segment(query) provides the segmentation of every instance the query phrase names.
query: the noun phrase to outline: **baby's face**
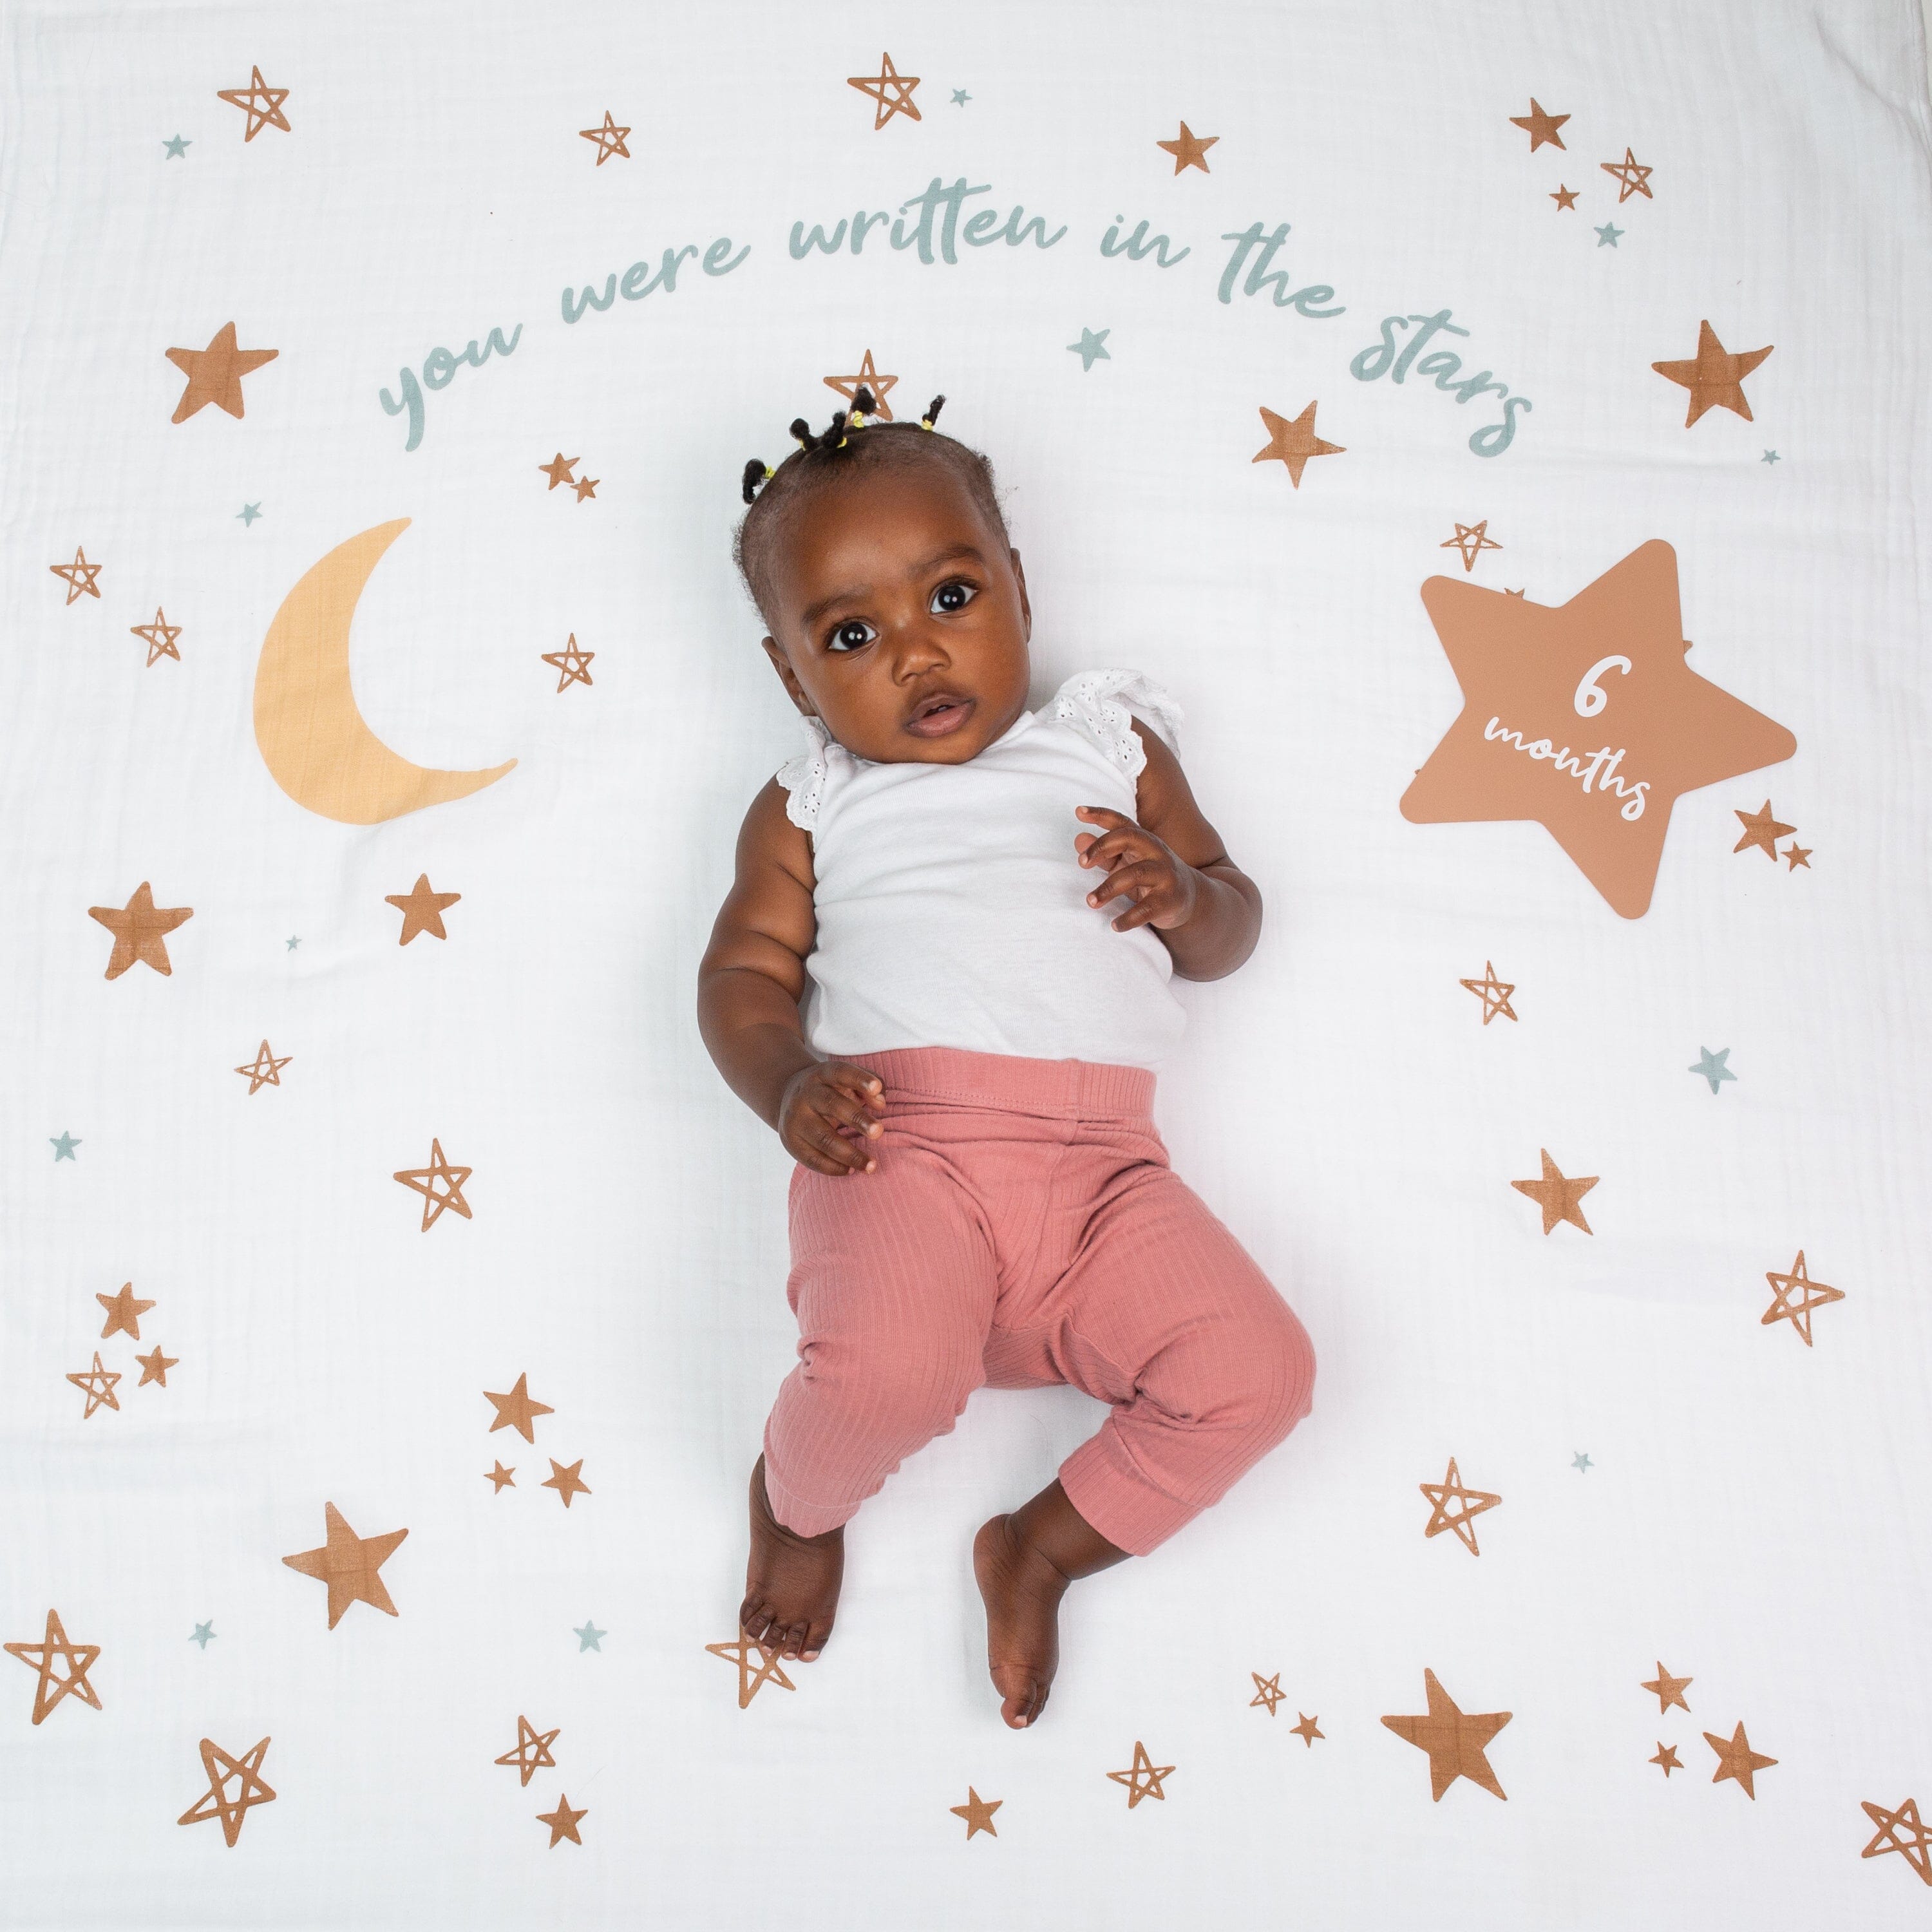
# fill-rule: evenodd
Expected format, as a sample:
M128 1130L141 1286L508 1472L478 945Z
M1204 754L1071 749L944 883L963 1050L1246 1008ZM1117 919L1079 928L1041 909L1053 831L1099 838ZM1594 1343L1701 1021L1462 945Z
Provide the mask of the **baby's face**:
M860 473L801 502L793 513L772 574L784 635L761 640L795 704L821 718L834 739L856 755L875 761L965 762L1002 735L1024 710L1028 691L1030 616L1019 555L990 532L969 495L944 472L901 470ZM955 702L919 723L940 697Z

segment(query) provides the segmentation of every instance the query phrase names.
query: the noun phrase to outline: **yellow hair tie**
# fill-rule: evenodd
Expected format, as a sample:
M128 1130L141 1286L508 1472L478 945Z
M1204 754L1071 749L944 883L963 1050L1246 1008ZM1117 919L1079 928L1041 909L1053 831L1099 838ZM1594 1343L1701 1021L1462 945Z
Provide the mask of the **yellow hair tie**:
M921 421L921 428L930 432L934 429L934 423L928 418L922 417Z
M768 481L772 477L775 473L772 466L764 466L763 472L764 479Z

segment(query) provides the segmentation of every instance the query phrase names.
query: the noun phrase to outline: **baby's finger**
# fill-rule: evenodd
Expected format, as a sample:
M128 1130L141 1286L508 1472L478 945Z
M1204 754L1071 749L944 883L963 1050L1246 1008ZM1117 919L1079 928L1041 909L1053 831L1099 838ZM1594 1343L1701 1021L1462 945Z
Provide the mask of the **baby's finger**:
M853 1171L856 1150L850 1143L819 1125L814 1118L802 1113L794 1120L784 1143L796 1159L813 1171L838 1178Z
M1143 860L1124 863L1117 867L1087 896L1088 904L1099 906L1122 896L1137 898L1151 886L1157 867L1154 861Z
M866 1106L882 1112L885 1104L884 1082L869 1070L848 1063L833 1063L826 1070L826 1076L842 1090L856 1094Z
M861 1100L834 1088L827 1090L814 1103L821 1116L853 1128L860 1136L875 1139L883 1134L883 1122L872 1114Z
M862 1169L873 1164L873 1151L869 1142L856 1142L838 1134L832 1126L817 1114L807 1115L808 1124L801 1130L810 1144L838 1162L840 1172Z

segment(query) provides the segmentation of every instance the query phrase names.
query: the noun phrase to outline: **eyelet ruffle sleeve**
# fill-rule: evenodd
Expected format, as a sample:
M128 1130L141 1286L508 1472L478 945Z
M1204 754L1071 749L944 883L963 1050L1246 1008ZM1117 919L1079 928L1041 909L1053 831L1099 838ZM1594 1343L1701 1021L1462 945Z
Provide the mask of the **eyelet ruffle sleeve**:
M808 742L807 748L785 762L774 774L778 782L787 789L786 814L791 823L808 830L815 829L818 810L828 773L826 751L831 734L819 718L799 714Z
M1145 766L1145 748L1131 727L1131 713L1138 712L1150 723L1171 748L1178 750L1178 731L1185 714L1167 691L1137 670L1115 668L1082 672L1065 681L1041 715L1082 731L1130 777L1137 777Z

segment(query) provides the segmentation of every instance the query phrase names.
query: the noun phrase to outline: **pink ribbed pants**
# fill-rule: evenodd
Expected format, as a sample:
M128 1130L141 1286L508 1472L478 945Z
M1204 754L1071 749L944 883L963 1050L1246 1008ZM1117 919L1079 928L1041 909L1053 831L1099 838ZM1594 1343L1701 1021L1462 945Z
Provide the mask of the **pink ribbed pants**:
M849 1056L883 1080L886 1106L874 1171L832 1178L797 1163L790 1180L789 1302L800 1324L797 1363L782 1384L764 1431L766 1488L777 1519L800 1534L817 1535L846 1522L908 1456L952 1426L974 1389L1070 1384L1112 1407L1097 1431L1061 1463L1058 1478L1078 1514L1116 1547L1144 1556L1220 1496L1310 1411L1316 1362L1304 1327L1234 1236L1173 1171L1150 1113L1156 1076L1149 1069L920 1047Z

